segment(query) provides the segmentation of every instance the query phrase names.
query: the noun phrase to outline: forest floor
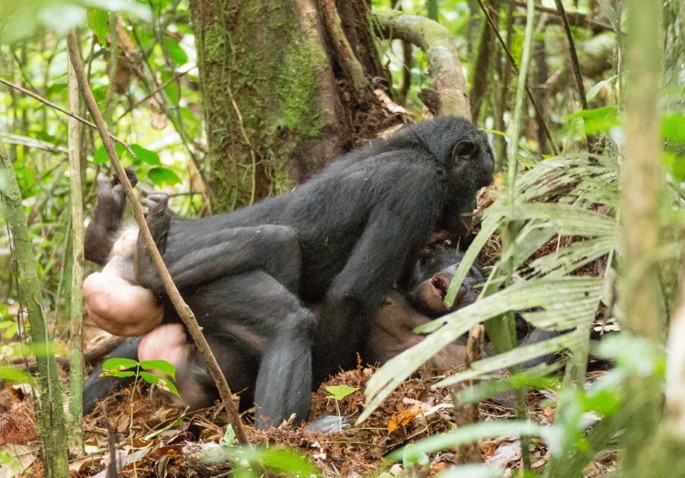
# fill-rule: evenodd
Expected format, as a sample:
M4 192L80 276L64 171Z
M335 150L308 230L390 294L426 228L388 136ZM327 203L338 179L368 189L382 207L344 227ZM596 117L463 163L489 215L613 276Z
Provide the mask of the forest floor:
M226 461L211 463L206 460L207 452L217 452L226 430L226 416L217 406L187 415L181 407L167 403L163 392L141 385L125 389L103 401L83 422L87 456L71 460L71 476L108 478L107 469L112 455L116 455L121 477L197 477L230 475L230 465ZM289 448L308 458L325 476L354 476L419 477L432 475L456 463L458 450L450 450L430 455L428 466L409 470L384 458L389 452L426 437L454 429L455 415L448 390L431 388L438 378L421 372L417 377L406 381L363 423L333 435L311 434L287 425L262 432L247 425L247 435L252 445ZM19 453L29 472L26 476L42 476L36 438L32 399L24 388L6 385L0 391L0 451ZM312 417L330 414L347 417L352 424L363 408L365 384L374 370L360 366L355 370L338 373L312 395ZM480 457L484 463L515 469L521 463L521 442L516 436L503 436L480 443ZM527 402L529 419L541 423L551 423L554 418L554 390L529 391ZM514 417L512 397L502 396L496 401L483 401L478 406L480 421L506 420ZM599 476L616 469L616 457L614 453L598 458L583 474L587 477ZM548 460L548 451L541 441L532 442L532 469L540 469ZM332 385L346 385L358 389L337 403L325 388ZM588 372L588 381L594 381L605 371ZM13 476L10 472L3 475L0 465L0 478Z

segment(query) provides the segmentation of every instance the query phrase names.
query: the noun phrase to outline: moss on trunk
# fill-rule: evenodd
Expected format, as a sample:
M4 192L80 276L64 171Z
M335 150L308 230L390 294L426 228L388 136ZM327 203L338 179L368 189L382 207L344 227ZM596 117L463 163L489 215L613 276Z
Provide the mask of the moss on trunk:
M327 55L323 49L315 6L308 0L264 2L252 2L244 0L191 0L191 9L196 36L209 147L209 154L204 166L215 211L225 211L249 204L309 176L339 152L337 113L338 102Z

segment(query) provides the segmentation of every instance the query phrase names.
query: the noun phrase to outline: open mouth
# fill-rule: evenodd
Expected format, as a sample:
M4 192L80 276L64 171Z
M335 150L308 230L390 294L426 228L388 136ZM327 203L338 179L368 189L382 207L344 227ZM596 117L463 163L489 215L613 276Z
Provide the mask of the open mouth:
M440 297L444 300L446 296L449 287L449 283L444 278L436 277L431 280L431 282L434 288L440 292Z

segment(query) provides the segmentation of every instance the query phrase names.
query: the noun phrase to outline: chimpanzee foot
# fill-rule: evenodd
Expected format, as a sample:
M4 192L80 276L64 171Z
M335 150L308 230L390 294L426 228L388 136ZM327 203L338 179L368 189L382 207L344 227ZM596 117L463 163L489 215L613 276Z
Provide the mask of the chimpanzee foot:
M318 433L331 435L332 434L339 434L346 429L351 428L352 424L348 418L335 415L325 415L318 418L304 428L304 433Z
M146 220L153 239L159 251L163 254L166 249L171 215L168 209L168 202L169 198L168 194L161 192L157 192L148 195L142 202L148 209ZM138 237L135 264L135 268L136 282L140 285L159 293L162 289L163 285L151 258L149 251L142 235L140 233Z

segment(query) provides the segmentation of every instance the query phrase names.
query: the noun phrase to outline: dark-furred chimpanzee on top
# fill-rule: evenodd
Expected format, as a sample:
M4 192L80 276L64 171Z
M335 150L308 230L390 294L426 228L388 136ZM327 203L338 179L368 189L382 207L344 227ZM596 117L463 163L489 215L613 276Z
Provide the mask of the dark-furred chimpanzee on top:
M99 192L93 218L87 229L86 256L97 257L93 251L106 253L105 247L113 241L104 235L116 230L114 246L103 271L89 275L84 284L84 297L88 312L98 325L115 335L147 334L120 346L110 356L138 360L165 360L174 365L176 384L183 403L193 409L210 405L217 396L214 384L197 349L188 341L183 325L174 321L173 311L167 310L166 324L159 326L159 308L164 309L150 291L135 284L129 272L134 260L133 250L137 239L130 228L115 229L121 221L124 205L111 196L123 196L122 190L110 186L108 178L101 176L98 180ZM472 267L459 290L453 308L447 309L444 299L454 271L463 255L449 247L433 246L422 251L421 258L413 269L409 291L392 290L383 299L364 349L359 351L366 362L381 364L423 340L423 336L416 335L413 330L436 317L474 302L478 294L478 286L485 280L478 266ZM215 335L216 331L206 331L206 337L211 346L221 343L218 360L231 389L241 393L241 408L246 409L252 405L257 373L266 345L264 338L242 333L235 327ZM235 277L226 277L203 285L184 295L196 314L204 318L225 316L223 303L212 299L232 288ZM103 366L98 366L87 380L84 393L84 411L89 412L97 402L119 387L127 385L122 379L100 376ZM433 369L452 369L464 365L465 345L453 342L428 360L424 366ZM341 419L334 417L321 417L308 427L308 431L338 431ZM156 208L166 205L166 195L156 194L143 201ZM315 315L319 313L320 304L308 304Z
M203 285L230 276L232 284L221 297L203 297L204 302L220 301L225 317L197 317L206 332L249 335L267 341L258 372L255 397L265 424L277 424L295 412L300 420L307 416L313 374L317 383L340 368L354 365L356 351L362 348L381 300L396 282L406 281L420 249L433 232L444 229L454 234L461 226L462 216L474 210L477 190L491 182L494 160L484 134L464 118L442 117L403 127L390 138L378 140L348 154L293 191L231 213L195 220L178 220L165 213L147 216L153 234L159 239L165 261L177 286L185 294L191 292L197 296ZM140 238L136 266L136 283L161 294L163 290ZM299 300L323 303L319 322ZM221 343L211 345L221 357Z

